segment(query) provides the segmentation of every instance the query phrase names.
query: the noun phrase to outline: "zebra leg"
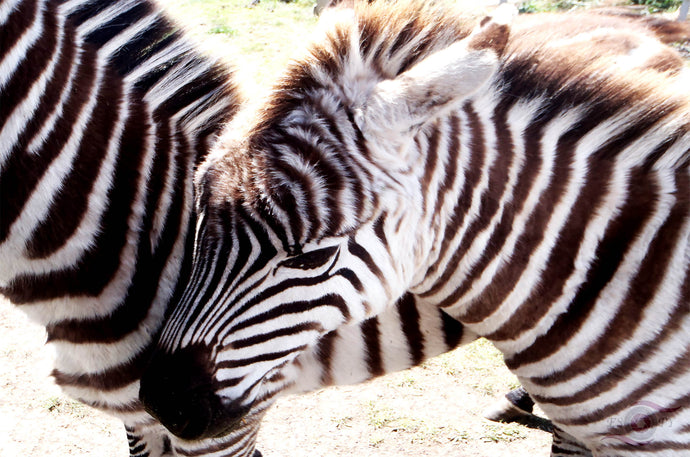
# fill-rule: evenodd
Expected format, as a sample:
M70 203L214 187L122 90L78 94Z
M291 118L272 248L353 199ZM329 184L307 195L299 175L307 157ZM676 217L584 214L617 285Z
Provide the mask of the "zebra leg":
M125 425L129 447L129 451L130 457L172 457L176 455L173 451L170 438L167 432L162 426L156 427L129 426Z
M577 439L555 426L554 425L552 434L553 438L551 453L551 457L592 457L593 453L577 440Z
M533 410L534 402L522 386L512 390L505 395L503 399L497 402L484 412L484 417L492 421L501 422L510 422L531 417L533 416Z
M553 425L551 421L542 418L533 414L534 402L527 391L522 386L512 390L500 401L487 410L484 414L485 418L493 421L502 422L519 422L524 424L528 422L538 424L537 427L552 433L552 442L551 457L592 457L591 451L571 435Z

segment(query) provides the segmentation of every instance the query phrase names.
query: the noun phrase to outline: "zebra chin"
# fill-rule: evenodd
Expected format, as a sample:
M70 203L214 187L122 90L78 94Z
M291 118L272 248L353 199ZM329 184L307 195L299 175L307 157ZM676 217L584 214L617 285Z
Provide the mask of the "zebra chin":
M221 437L235 431L242 423L244 418L251 410L251 406L241 406L239 401L229 401L216 394L216 384L213 379L210 356L210 349L202 346L191 346L179 350L172 354L160 352L154 355L141 379L139 397L146 411L154 417L174 435L185 440L197 440Z

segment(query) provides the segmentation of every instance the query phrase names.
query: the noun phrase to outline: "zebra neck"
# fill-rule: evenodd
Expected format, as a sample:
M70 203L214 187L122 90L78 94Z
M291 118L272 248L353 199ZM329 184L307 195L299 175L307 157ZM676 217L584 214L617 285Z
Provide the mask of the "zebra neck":
M447 144L459 133L457 162L427 154L427 163L435 167L424 194L439 198L426 198L432 214L442 214L441 224L429 216L428 226L436 238L433 256L414 292L439 305L478 334L492 339L506 355L529 352L533 345L556 348L559 339L577 331L595 307L606 303L601 297L638 315L646 302L628 295L639 287L640 297L651 292L630 282L624 271L651 274L644 268L661 264L660 271L683 256L682 250L675 254L668 246L689 236L683 222L688 213L687 130L683 115L674 118L659 110L622 104L606 111L596 105L568 107L555 101L537 99L517 104L506 97L493 100L478 99L470 102L428 134L442 137L429 143ZM652 277L638 284L655 283Z

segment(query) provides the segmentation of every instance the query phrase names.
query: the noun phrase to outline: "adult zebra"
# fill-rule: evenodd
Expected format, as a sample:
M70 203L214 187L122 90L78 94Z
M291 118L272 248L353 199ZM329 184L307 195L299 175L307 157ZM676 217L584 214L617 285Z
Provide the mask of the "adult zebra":
M268 103L233 126L199 170L196 183L199 221L192 279L163 331L159 350L142 381L140 395L149 410L178 435L205 436L231 432L282 380L284 367L327 331L377 314L406 293L413 294L421 307L442 308L468 327L493 340L526 387L556 424L585 443L597 455L684 455L690 446L688 392L690 217L688 195L690 152L690 100L687 93L688 72L678 54L623 22L619 28L596 16L556 17L510 28L501 21L484 21L473 35L456 17L426 6L377 3L338 23L308 56L292 65ZM168 388L160 381L192 367L198 373ZM209 407L202 411L180 402L166 408L167 401L189 395ZM204 424L192 429L176 419L188 413Z
M46 328L49 342L57 351L53 377L69 396L121 418L127 428L131 455L155 457L175 453L167 431L143 409L138 399L139 379L168 306L188 274L194 223L192 175L221 128L238 107L239 98L229 69L197 53L154 3L147 0L3 0L0 4L0 276L0 292Z

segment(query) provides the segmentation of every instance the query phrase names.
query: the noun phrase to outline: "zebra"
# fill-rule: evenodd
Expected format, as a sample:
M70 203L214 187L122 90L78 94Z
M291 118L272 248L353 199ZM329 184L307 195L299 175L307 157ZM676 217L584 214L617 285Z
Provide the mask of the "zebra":
M478 335L487 336L503 353L509 367L558 428L581 442L596 456L684 455L690 446L687 383L690 228L688 193L690 132L689 75L680 56L655 38L622 21L618 27L596 15L557 16L511 23L499 14L474 29L454 15L428 5L376 2L340 15L304 57L292 63L268 100L237 115L195 176L197 220L192 276L162 331L157 350L142 379L139 395L148 410L176 435L197 438L231 433L283 383L285 367L329 331L379 314L409 292L423 308L442 309ZM177 418L194 417L193 427ZM180 372L195 374L176 379Z
M170 302L175 302L189 273L193 240L187 233L197 223L193 209L191 177L195 165L201 162L222 125L230 119L242 101L232 69L198 53L155 4L148 1L83 0L79 1L5 0L0 5L0 196L0 292L44 326L57 356L53 377L68 395L86 404L116 416L124 422L132 456L158 456L194 452L199 455L223 451L239 456L253 454L258 421L227 439L180 442L144 411L138 399L138 381ZM307 392L327 385L368 379L387 370L404 368L476 338L459 324L450 324L439 314L417 322L415 303L405 308L409 314L390 314L404 326L425 334L443 328L442 339L401 346L397 355L392 350L386 367L374 374L353 358L347 371L307 353L294 364L295 381L283 392ZM346 342L354 345L364 333L356 328L341 329L324 338L319 351ZM401 337L390 323L391 332L380 334L387 341ZM385 314L363 325L385 325ZM323 372L323 376L313 378L308 375Z
M429 359L476 340L478 336L441 310L420 306L413 295L407 293L394 306L360 323L342 326L320 338L316 344L301 353L282 369L280 387L273 387L273 391L262 402L270 404L280 397L311 392L331 386L354 384L359 384L385 374L401 371L416 366ZM504 399L491 406L491 420L499 422L518 422L552 432L551 457L592 457L591 452L573 437L549 423L535 417L532 413L533 402L525 390L521 386L509 392Z
M138 399L139 381L170 303L176 301L190 269L193 227L193 168L202 161L224 123L233 115L242 100L230 68L200 54L153 2L146 0L4 0L0 1L0 261L0 293L46 328L47 340L56 352L54 379L70 397L123 419L130 445L130 456L176 455L169 433L144 410Z

